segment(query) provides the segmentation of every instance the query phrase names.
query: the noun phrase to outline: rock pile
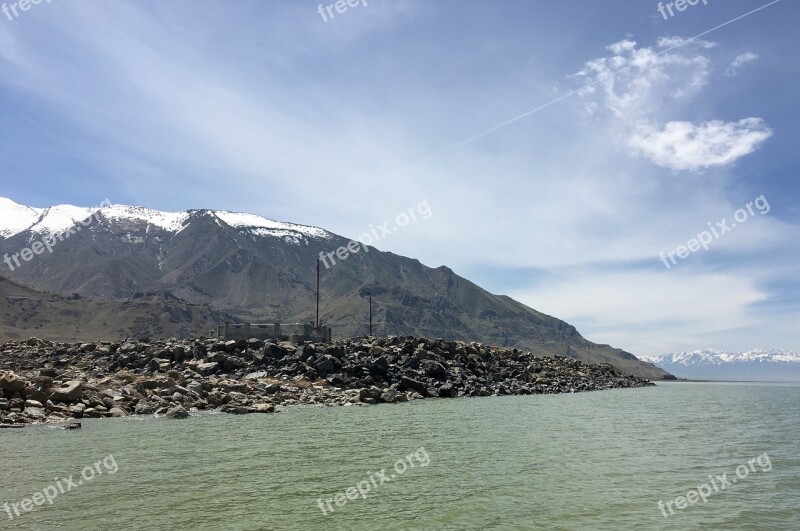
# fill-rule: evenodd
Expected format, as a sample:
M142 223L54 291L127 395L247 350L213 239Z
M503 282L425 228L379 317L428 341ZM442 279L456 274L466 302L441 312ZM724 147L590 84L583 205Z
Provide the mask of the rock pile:
M357 405L401 402L432 397L446 397L545 394L647 386L653 383L626 374L609 365L589 365L567 357L541 358L516 350L505 350L474 343L407 337L345 339L326 344L267 342L256 339L223 342L213 339L151 341L146 338L126 341L65 344L32 338L24 342L10 342L0 347L0 426L65 421L75 418L123 417L129 415L163 415L174 418L186 418L191 411L213 410L235 414L271 413L289 405Z

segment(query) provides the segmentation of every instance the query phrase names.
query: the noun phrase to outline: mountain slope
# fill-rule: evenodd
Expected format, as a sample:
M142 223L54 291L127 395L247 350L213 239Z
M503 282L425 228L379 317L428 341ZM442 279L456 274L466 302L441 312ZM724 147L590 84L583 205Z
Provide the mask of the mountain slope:
M186 338L209 334L220 320L231 320L231 316L214 310L208 306L190 304L176 298L168 293L152 294L137 294L129 300L95 300L85 299L76 294L68 297L37 291L0 275L0 343L36 337L65 342L106 340L130 337L167 337Z
M745 381L800 381L800 354L788 351L775 349L771 350L757 349L740 353L729 353L712 349L704 349L699 351L675 353L645 359L679 377L694 379L734 380Z
M280 222L249 214L207 210L169 213L118 205L82 210L67 206L33 209L5 200L8 212L0 216L0 254L12 254L64 228L64 220L78 219L75 232L54 245L52 254L46 251L7 273L37 289L101 299L129 298L136 292L170 292L192 304L207 304L245 320L261 322L308 322L314 318L316 261L320 255L348 245L349 240L319 228ZM585 340L570 324L536 311L509 298L491 294L445 267L428 268L416 260L368 247L321 271L321 321L332 326L337 337L367 334L367 292L372 291L374 304L374 333L470 340L547 355L565 355L593 362L608 362L639 376L658 380L667 373L625 352Z

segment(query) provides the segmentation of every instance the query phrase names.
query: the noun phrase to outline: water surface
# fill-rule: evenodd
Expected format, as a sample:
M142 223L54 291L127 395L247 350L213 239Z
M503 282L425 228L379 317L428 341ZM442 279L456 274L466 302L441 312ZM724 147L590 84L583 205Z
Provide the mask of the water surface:
M36 510L11 520L0 505L0 528L49 529L560 529L800 529L800 385L669 383L657 387L573 394L431 400L369 407L299 408L275 415L204 415L181 421L147 418L85 420L80 432L38 428L0 431L0 504L20 501L70 475L77 481L85 467L113 454L116 474L100 465L101 473ZM665 518L658 506L723 473L734 478L736 467L766 452L772 470L757 469L733 485ZM373 476L382 469L396 477L371 489L366 499L358 497L325 516L317 504ZM423 447L429 465L420 460L400 475L393 464Z

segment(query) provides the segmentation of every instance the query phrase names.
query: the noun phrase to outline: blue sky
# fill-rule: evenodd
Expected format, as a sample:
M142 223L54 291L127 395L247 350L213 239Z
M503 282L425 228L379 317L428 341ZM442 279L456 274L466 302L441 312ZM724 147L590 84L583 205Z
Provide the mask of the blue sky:
M315 2L295 1L45 1L16 16L0 14L0 195L36 207L67 203L90 207L104 200L165 210L208 208L251 212L281 220L319 226L353 238L426 200L433 213L380 240L378 248L418 258L428 266L446 265L493 292L507 294L539 310L568 320L590 339L646 355L708 347L739 351L758 347L800 350L800 284L797 95L798 4L793 1L704 0L664 18L652 1L459 1L366 0L324 21ZM729 226L739 209L743 222L667 267L659 254L673 252L724 218Z

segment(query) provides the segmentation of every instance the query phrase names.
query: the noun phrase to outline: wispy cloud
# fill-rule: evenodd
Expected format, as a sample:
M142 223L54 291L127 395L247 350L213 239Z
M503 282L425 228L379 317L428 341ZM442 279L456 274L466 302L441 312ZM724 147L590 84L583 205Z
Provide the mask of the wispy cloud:
M735 77L738 73L742 66L753 61L757 60L759 56L751 52L747 52L736 57L729 67L725 71L725 75L731 77Z

